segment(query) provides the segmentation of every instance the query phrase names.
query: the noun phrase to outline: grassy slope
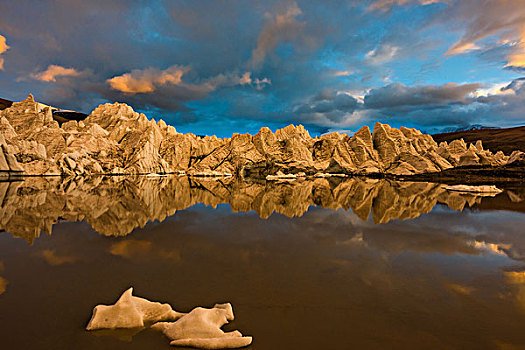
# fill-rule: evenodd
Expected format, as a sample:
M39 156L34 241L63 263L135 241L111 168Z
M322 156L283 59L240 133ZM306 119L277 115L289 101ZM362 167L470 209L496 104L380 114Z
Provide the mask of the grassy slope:
M509 155L514 150L520 150L525 152L525 126L518 127L503 129L495 129L473 130L438 134L432 135L432 136L437 143L444 141L449 142L453 140L463 138L468 143L473 143L478 140L482 140L484 148L496 152L500 150Z

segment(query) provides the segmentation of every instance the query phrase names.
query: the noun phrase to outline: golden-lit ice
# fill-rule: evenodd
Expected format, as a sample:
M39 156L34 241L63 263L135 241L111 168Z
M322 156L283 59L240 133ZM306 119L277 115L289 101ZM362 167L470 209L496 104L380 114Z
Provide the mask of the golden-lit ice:
M238 348L250 345L253 337L243 336L239 331L225 332L220 328L234 319L233 309L230 303L216 304L212 309L197 307L187 314L175 312L169 304L163 304L138 297L132 295L133 288L128 288L114 305L98 305L94 308L92 317L85 329L90 330L113 329L133 329L142 328L153 323L152 328L160 330L171 340L170 345L179 346L186 346L204 349L217 349ZM174 322L160 322L162 321L176 321Z
M500 189L493 185L469 186L471 185L455 185L451 186L444 186L444 189L449 191L466 192L476 193L483 194L487 194L493 196L497 194L502 192L503 190Z
M227 303L223 304L216 304L213 308L209 309L200 307L195 308L189 313L185 315L175 322L160 322L153 325L152 328L161 330L171 341L169 345L180 346L186 346L207 349L239 348L250 345L252 341L252 337L248 336L243 336L239 331L225 332L220 328L235 318L234 316L231 304Z
M133 288L128 288L114 305L98 305L94 308L92 317L86 328L88 330L126 328L133 328L144 327L146 323L151 323L161 321L172 321L177 319L184 315L173 310L169 304L163 304L156 302L151 302L146 299L138 297L132 295Z

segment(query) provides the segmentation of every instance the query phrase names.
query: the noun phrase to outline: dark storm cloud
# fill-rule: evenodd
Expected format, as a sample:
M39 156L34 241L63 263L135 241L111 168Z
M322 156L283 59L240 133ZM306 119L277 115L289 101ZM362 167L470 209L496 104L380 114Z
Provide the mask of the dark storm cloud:
M327 92L322 92L314 97L309 103L300 105L295 108L294 112L306 118L312 122L322 116L335 123L341 122L348 114L352 114L358 106L358 102L356 98L345 93Z
M516 124L523 124L525 120L524 112L525 110L525 77L514 79L514 80L500 90L498 94L477 98L476 103L485 103L485 108L482 118L485 118L490 121L497 120L501 120L509 125Z
M103 99L116 100L132 104L136 108L158 108L168 113L186 111L185 102L207 98L218 89L233 84L216 84L217 88L212 88L206 83L221 76L251 74L252 84L238 84L237 91L227 90L234 106L237 102L236 95L249 94L288 104L279 111L292 121L291 109L300 101L322 89L342 87L343 80L319 70L318 66L324 64L325 54L322 44L355 50L365 46L368 51L375 46L361 37L350 34L370 20L360 17L360 9L334 1L326 1L322 7L314 2L274 1L152 1L37 2L20 1L3 5L0 15L0 30L16 47L8 52L8 71L0 85L8 98L19 99L31 92L65 108L92 108ZM175 65L192 68L184 75L185 84L158 84L154 77L150 84L139 75L165 71ZM243 110L242 119L260 119L260 109L232 106L232 112L225 117L239 118L233 111ZM253 86L264 87L264 81L272 83L272 91L265 94L253 90ZM358 16L348 25L347 17L342 10L351 11ZM75 79L76 72L90 71L90 75ZM19 81L19 86L7 88L8 80ZM339 63L343 71L347 64ZM255 68L260 72L251 72Z
M35 77L54 66L81 71L90 70L94 73L89 79L91 84L101 84L108 78L120 73L143 67L144 63L155 66L172 55L175 49L172 45L165 44L173 33L168 24L169 16L157 16L153 21L147 1L38 1L17 1L3 4L0 13L0 31L15 44L15 49L11 50L6 66L8 77L13 81L20 78ZM36 95L57 84L27 83L20 87L21 92L12 89L13 98L20 98L28 93L26 85L31 85L37 88ZM159 27L164 32L162 38L152 35ZM71 102L64 98L65 105ZM63 80L57 80L58 86Z
M441 129L454 129L454 127L466 127L472 124L480 124L488 126L512 126L523 122L524 118L525 98L524 78L518 78L499 90L485 95L478 95L482 90L483 85L478 83L461 85L453 84L446 84L439 86L428 86L408 87L400 83L391 84L381 88L371 90L364 98L363 108L370 112L369 118L397 125L410 124L428 131L435 132Z
M27 76L77 89L74 83L93 88L88 94L98 93L103 97L131 103L139 101L141 106L150 104L154 107L175 111L185 102L203 98L218 87L233 85L219 80L229 80L232 75L250 74L252 81L248 84L239 84L239 88L248 88L252 85L262 88L272 81L265 74L249 73L253 60L259 65L283 41L290 43L294 35L284 33L293 27L298 36L302 26L295 23L295 17L301 12L295 2L267 2L219 1L209 2L152 0L148 1L85 2L81 1L65 2L42 1L38 3L23 1L4 5L0 14L0 33L4 33L17 46L9 55L9 79L26 82L19 93L12 89L10 98L18 99L27 94L27 85L32 85L46 95L45 90L61 90L51 84L28 84ZM185 75L185 84L157 84L162 78L148 82L146 75L160 75L175 65L192 68ZM50 68L62 71L62 76L67 75L72 78L74 73L90 69L93 73L89 82L57 79L51 74L48 80L41 79ZM64 96L63 104L71 106L70 93ZM107 79L118 79L109 82L111 90L103 86ZM130 96L130 92L142 93L142 96ZM59 95L53 99L60 103ZM157 85L161 88L151 88Z
M410 87L398 82L383 87L371 90L364 100L366 108L385 108L405 106L416 106L423 105L440 104L452 102L464 102L467 95L475 91L481 87L479 83L459 85L455 83L449 83L439 86L422 86Z
M501 91L509 91L509 90L514 92L517 94L525 94L525 77L524 77L513 80L508 86L501 88Z
M502 95L478 96L476 91L485 87L483 74L477 75L474 66L444 74L437 72L449 64L450 57L441 55L456 42L475 41L473 22L488 23L489 18L476 9L473 2L417 0L342 1L330 0L320 2L309 0L233 0L199 1L192 0L38 1L21 0L2 3L0 14L0 35L6 39L9 50L0 48L4 69L0 71L0 97L18 100L32 92L43 102L64 108L76 109L88 112L100 103L120 101L191 132L228 134L255 130L265 124L274 128L303 122L313 133L352 129L379 121L400 125L440 128L480 121L495 124L521 123L519 110L525 97L515 83ZM491 64L502 67L520 46L510 41L475 51ZM497 32L496 39L512 39L515 26L504 21L504 11L486 3L494 20L513 33ZM450 29L455 36L449 39L450 32L435 34L438 25ZM521 10L509 5L516 12L508 18L520 18ZM508 74L497 82L509 82L516 77ZM452 75L457 83L446 84Z
M428 132L435 132L445 130L452 130L459 127L467 127L474 124L480 124L488 126L510 126L518 124L524 120L523 111L525 107L525 78L518 78L500 89L480 96L485 85L479 83L458 85L451 83L440 85L407 86L398 82L389 84L383 87L370 90L363 98L363 103L349 95L324 90L313 96L308 102L295 108L295 113L302 115L304 120L315 125L324 125L326 131L343 130L355 130L364 124L372 127L376 121L397 126L406 125L411 125ZM339 109L334 102L336 97L347 96L352 102L347 106Z

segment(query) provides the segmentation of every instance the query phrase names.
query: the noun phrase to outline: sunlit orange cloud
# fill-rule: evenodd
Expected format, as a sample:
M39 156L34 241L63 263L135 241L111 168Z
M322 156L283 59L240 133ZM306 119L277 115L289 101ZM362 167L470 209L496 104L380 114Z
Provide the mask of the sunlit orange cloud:
M252 82L251 73L249 72L245 72L241 77L239 81L240 84L242 85L251 84Z
M43 250L40 254L45 261L49 264L53 266L58 266L67 263L72 263L78 261L77 257L66 255L57 254L56 250L46 249L47 250Z
M474 43L472 42L468 42L466 43L460 44L456 44L448 50L445 54L448 55L452 55L464 53L470 50L476 50L481 48Z
M0 278L0 294L2 294L6 291L8 282L5 278L1 277ZM3 264L4 263L0 262L0 272L3 272Z
M511 285L515 286L516 290L516 301L519 306L525 311L525 271L507 271L504 272L507 282Z
M0 294L2 294L6 291L7 287L8 281L2 277L0 277Z
M506 57L508 61L506 67L518 67L525 68L525 24L520 33L520 40L515 46L513 52Z
M239 78L234 77L229 79L235 82L235 80L238 80L238 84L243 85L254 85L257 89L261 89L266 85L270 85L272 84L270 79L266 78L262 78L262 79L258 78L252 79L251 74L251 72L246 72Z
M449 283L445 285L452 291L459 294L468 295L472 294L472 293L474 290L474 288L466 285L464 285L453 283Z
M38 73L33 74L29 75L34 79L46 82L56 82L56 77L77 77L83 74L82 73L73 68L68 68L57 65L49 65L47 69L43 71Z
M343 77L352 75L352 72L348 70L337 70L333 72L333 75L336 77Z
M473 241L471 244L477 249L484 252L499 255L506 255L505 251L506 249L510 249L510 245L502 244L500 245L492 243L488 243L483 241Z
M201 80L197 83L183 82L182 78L186 72L190 71L190 67L174 65L164 70L156 68L149 68L142 70L133 70L130 72L107 80L112 89L131 95L142 93L151 93L168 84L176 85L182 88L203 94L206 94L222 86L248 85L253 86L260 90L273 83L267 78L252 78L252 72L245 72L241 76L236 72L229 72Z
M151 254L152 250L152 243L148 241L142 240L137 240L132 239L128 240L122 241L112 244L109 251L113 255L121 256L127 258L132 258L137 255L144 255Z
M461 15L455 20L468 22L465 32L460 39L449 48L444 55L453 55L460 54L473 49L479 49L476 43L488 37L497 36L499 45L504 44L510 46L511 51L506 57L508 62L506 67L525 67L525 7L522 1L510 0L493 0L480 3L472 2L458 3L459 10L455 11Z
M374 2L368 7L369 11L377 11L375 10L383 11L387 11L391 9L394 5L403 5L414 2L418 2L422 5L426 5L434 3L447 2L450 0L378 0Z
M268 53L269 53L275 49L281 41L291 40L299 36L304 24L295 18L303 13L296 2L292 2L273 15L269 13L264 15L267 19L266 23L261 31L257 40L257 47L252 50L252 54L251 63L253 67L257 67L261 65Z
M147 93L155 91L158 86L166 85L168 83L176 85L180 84L182 81L182 76L190 70L190 68L184 66L174 65L164 70L161 70L157 68L148 68L144 70L133 70L129 73L114 77L107 80L112 89L120 91L128 94Z
M179 251L175 249L167 249L159 247L155 247L152 242L144 240L132 239L127 239L129 240L122 241L112 244L109 250L110 254L128 259L143 259L158 258L172 261L173 262L179 262L181 258Z
M7 51L10 47L8 46L6 42L6 38L4 36L0 35L0 55ZM0 57L0 70L3 70L4 60L4 58Z

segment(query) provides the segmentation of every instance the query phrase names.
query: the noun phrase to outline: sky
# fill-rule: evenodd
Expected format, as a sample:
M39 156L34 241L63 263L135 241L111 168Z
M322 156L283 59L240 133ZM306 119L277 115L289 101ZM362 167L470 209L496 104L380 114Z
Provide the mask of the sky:
M259 0L58 0L52 1L0 0L0 98L22 100L31 92L38 101L54 106L88 113L100 104L117 101L127 103L150 118L163 119L181 132L229 137L234 133L255 133L264 125L273 130L292 124L303 124L313 136L335 131L353 133L365 124L371 127L377 122L417 128L425 132L433 133L480 125L492 127L525 126L525 0L371 0L367 1Z

